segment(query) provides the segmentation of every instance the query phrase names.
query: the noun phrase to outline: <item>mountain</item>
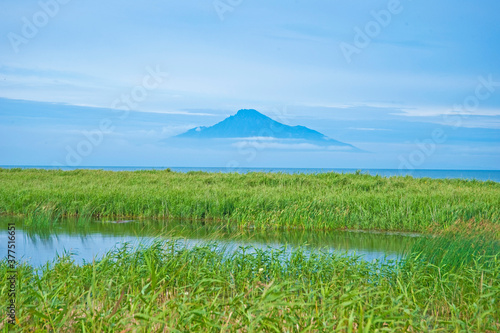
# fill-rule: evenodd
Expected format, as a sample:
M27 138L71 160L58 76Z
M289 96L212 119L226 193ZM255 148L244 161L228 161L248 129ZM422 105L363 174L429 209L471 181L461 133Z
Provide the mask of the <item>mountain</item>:
M210 127L197 127L175 137L179 139L200 139L204 140L211 139L259 140L273 140L277 142L291 144L309 144L317 146L329 146L344 147L344 150L359 150L353 146L330 138L316 131L303 126L289 126L276 121L257 111L252 109L244 109L238 111L236 115L231 116L220 122Z

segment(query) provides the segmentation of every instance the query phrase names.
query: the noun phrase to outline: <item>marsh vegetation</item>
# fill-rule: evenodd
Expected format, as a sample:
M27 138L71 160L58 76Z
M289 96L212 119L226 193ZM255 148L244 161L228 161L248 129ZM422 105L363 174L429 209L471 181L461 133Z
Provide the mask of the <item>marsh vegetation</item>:
M194 172L182 173L154 171L119 172L96 170L79 170L75 171L0 169L0 213L21 214L34 224L47 224L66 216L77 216L82 219L98 218L103 219L132 218L178 219L223 222L231 226L268 230L298 229L303 230L370 230L426 232L430 229L445 230L457 221L484 221L498 225L500 218L500 183L488 181L417 179L410 177L384 177L359 174L343 174L333 173L311 174L251 173L247 174Z
M81 170L68 172L61 171L0 169L0 209L2 213L22 216L27 227L33 230L48 230L65 217L72 216L83 226L93 219L107 220L127 217L137 219L177 219L186 223L195 220L206 225L217 224L233 228L246 235L256 231L307 230L314 232L351 229L424 232L424 236L413 242L399 259L369 262L357 256L320 250L310 251L300 247L293 250L243 247L229 254L216 243L188 248L180 246L177 240L161 240L140 249L122 245L95 261L78 264L70 256L63 256L39 268L24 262L17 267L17 326L7 327L4 320L0 325L3 331L106 332L323 332L499 332L500 325L500 184L494 182L418 179L407 177L386 178L366 175L336 174L297 175L253 173L245 174L176 173L161 171L115 172ZM4 259L0 264L1 295L0 306L6 309L7 263Z
M209 245L188 249L176 246L175 241L159 242L147 247L133 251L125 246L112 251L98 261L77 265L68 257L61 257L53 263L37 269L25 264L18 268L18 331L30 330L90 332L102 331L175 332L211 331L244 332L277 331L300 332L338 331L343 332L407 331L414 332L426 331L453 332L459 331L496 332L500 329L500 244L496 241L456 234L448 234L433 238L423 238L401 261L367 262L357 257L318 252L306 254L300 248L285 256L283 250L241 249L228 257L221 250ZM463 253L462 241L465 237L474 246ZM0 265L0 276L6 276L7 265L3 261ZM3 293L0 300L2 307L6 306L6 299ZM2 278L2 286L8 283Z

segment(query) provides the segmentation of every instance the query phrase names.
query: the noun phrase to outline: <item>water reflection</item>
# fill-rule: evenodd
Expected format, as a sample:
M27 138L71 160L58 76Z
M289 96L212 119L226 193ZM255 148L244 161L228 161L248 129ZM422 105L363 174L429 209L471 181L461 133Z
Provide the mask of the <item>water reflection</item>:
M78 263L88 262L125 243L135 246L142 244L149 244L156 239L177 239L180 246L191 247L216 242L220 248L227 252L235 251L242 247L249 247L257 249L280 249L286 246L286 253L298 247L304 247L309 251L319 250L362 255L365 260L384 259L396 259L416 241L416 235L338 231L330 232L284 231L270 231L262 232L254 230L232 230L220 225L175 221L136 221L128 223L113 223L97 221L66 220L49 227L24 227L22 219L10 217L0 217L0 243L7 244L7 223L16 222L16 241L17 257L29 262L35 266L40 266L66 252L73 254L74 260Z

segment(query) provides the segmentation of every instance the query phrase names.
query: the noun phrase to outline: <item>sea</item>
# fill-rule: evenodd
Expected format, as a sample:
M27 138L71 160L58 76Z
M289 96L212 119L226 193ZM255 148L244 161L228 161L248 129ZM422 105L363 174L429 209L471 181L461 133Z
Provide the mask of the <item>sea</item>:
M176 172L183 172L198 171L222 173L234 172L243 173L257 172L294 174L298 173L307 174L312 174L333 172L338 173L358 173L374 175L378 175L383 177L400 176L410 176L416 178L449 179L458 179L500 182L500 170L447 170L441 169L437 170L425 169L401 170L402 169L352 169L330 168L245 168L241 167L237 168L219 167L159 167L137 166L96 166L74 167L66 167L15 165L5 165L0 167L1 168L43 169L59 169L63 170L92 169L97 170L120 171L157 170L161 170L170 169Z

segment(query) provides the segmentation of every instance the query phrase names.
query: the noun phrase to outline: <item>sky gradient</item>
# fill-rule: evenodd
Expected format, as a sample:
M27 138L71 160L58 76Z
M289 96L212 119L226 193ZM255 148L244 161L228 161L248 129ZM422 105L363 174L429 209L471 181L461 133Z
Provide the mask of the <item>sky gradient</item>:
M259 167L500 169L500 26L498 22L500 2L491 0L478 2L444 0L439 2L402 0L374 1L264 1L258 0L156 1L126 2L120 1L29 0L21 2L3 0L0 5L0 165L68 165L68 152L86 140L92 144L90 153L82 157L77 166L225 166L235 161L242 167ZM261 150L251 159L236 149L182 148L168 145L168 138L197 126L210 126L244 108L256 109L284 124L307 126L332 138L355 145L368 153L353 153ZM96 131L102 132L102 140L91 140L87 135Z

